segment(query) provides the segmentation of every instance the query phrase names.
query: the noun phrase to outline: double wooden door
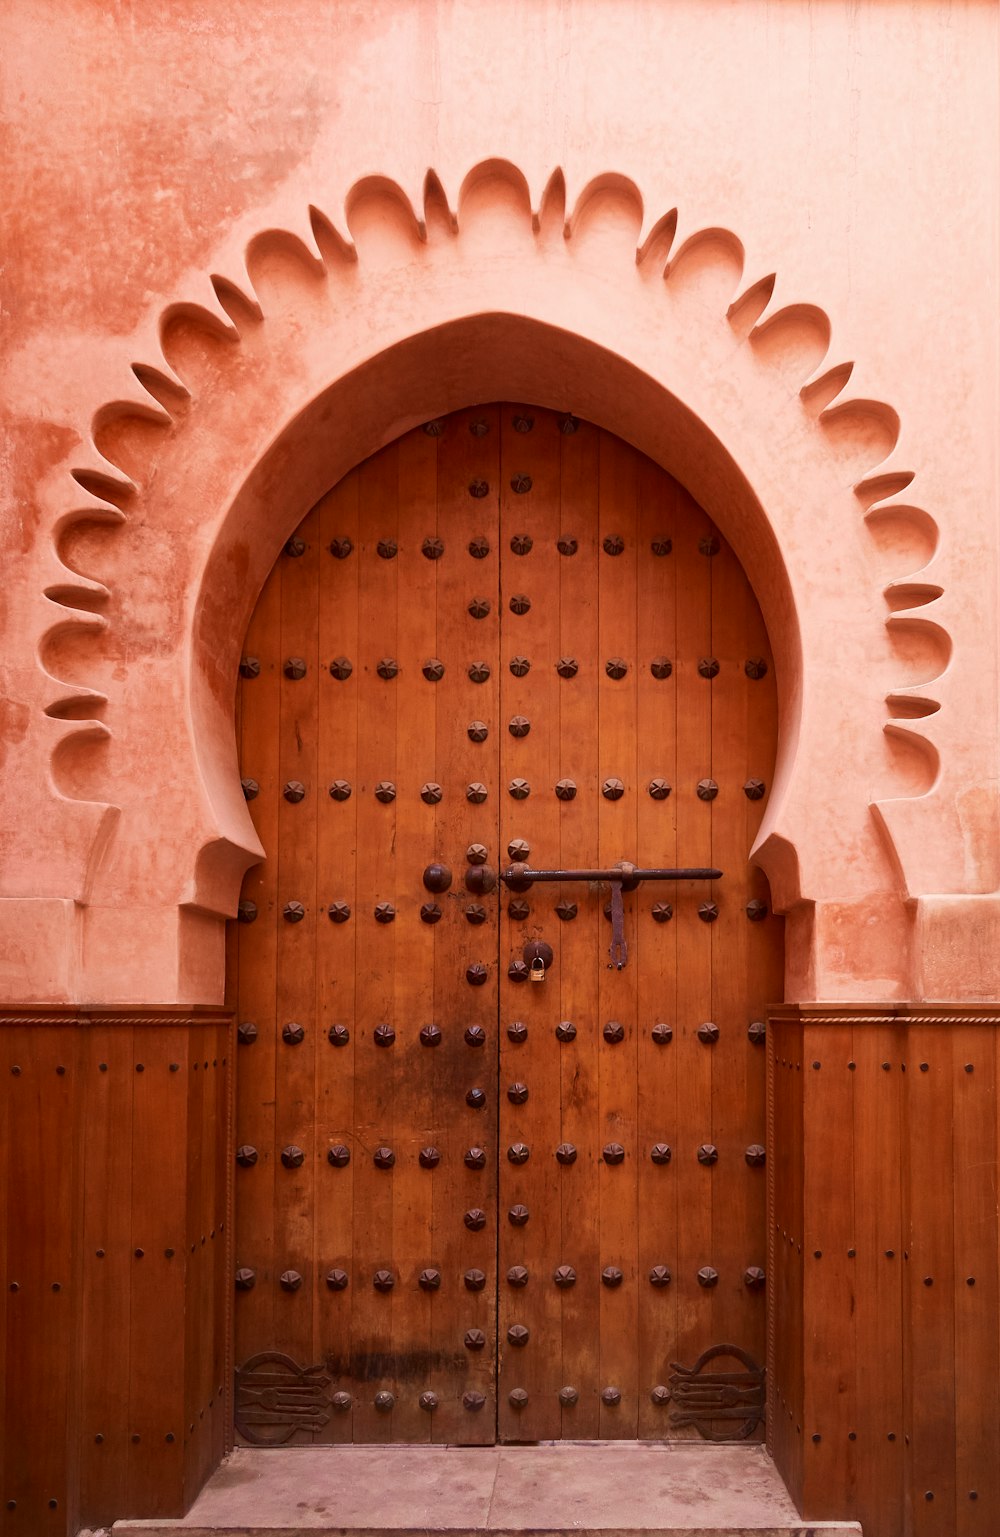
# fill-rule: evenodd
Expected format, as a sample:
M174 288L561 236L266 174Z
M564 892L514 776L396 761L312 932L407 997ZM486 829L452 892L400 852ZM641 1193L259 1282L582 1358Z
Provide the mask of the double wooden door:
M765 1335L764 1008L781 995L781 926L747 857L770 787L775 735L774 675L760 613L737 559L703 512L673 479L625 443L589 424L536 408L503 405L464 411L411 432L347 475L305 518L262 591L246 640L238 702L243 787L268 858L247 876L229 962L237 1019L235 1356L238 1430L250 1442L519 1440L761 1433L748 1409ZM609 888L588 881L511 891L496 877L515 859L548 868L604 868L624 859L643 866L720 866L722 880L643 885L623 897L627 965L610 968ZM738 1352L712 1387L713 1420L678 1374L719 1344ZM527 979L524 946L539 939L553 948L543 982Z

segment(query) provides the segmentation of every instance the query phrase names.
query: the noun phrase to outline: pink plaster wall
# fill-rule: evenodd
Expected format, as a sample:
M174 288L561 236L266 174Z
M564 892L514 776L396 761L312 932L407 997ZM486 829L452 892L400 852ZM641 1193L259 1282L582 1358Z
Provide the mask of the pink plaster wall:
M685 478L741 549L782 657L783 766L761 852L778 901L789 911L790 999L995 999L1000 994L1000 885L997 797L997 10L992 3L590 0L316 3L316 0L150 6L14 0L6 8L2 124L5 466L0 792L0 1001L217 1001L222 990L221 918L255 849L235 780L227 694L242 630L270 562L311 497L359 457L422 418L471 400L512 394L593 414ZM163 426L97 410L111 401L163 416ZM262 320L222 288L216 273L259 302ZM240 339L212 338L201 304ZM499 156L507 164L469 180L470 169ZM299 253L262 230L293 230Z

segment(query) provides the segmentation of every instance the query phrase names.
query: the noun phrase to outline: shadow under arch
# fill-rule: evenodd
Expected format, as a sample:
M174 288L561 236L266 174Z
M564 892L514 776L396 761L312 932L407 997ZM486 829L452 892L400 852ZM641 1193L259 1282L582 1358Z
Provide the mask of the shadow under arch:
M250 470L227 510L203 570L195 606L189 663L189 707L200 776L216 835L200 849L186 905L210 912L233 913L244 871L263 856L241 792L235 736L234 696L240 648L256 599L281 548L311 506L355 465L421 422L466 407L499 399L522 400L585 417L628 441L684 484L730 541L761 605L774 656L779 703L778 754L768 812L752 856L769 879L775 906L781 910L799 896L797 859L793 846L775 831L798 743L802 680L802 651L798 618L785 562L766 510L717 431L679 398L629 360L576 333L524 316L494 312L461 317L413 335L339 376L275 431L269 447Z

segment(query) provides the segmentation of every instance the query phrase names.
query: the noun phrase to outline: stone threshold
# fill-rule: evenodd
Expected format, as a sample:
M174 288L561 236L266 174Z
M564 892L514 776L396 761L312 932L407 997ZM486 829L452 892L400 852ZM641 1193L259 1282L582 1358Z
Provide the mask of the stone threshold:
M570 1537L585 1532L600 1537L821 1537L862 1537L857 1522L809 1522L801 1518L763 1446L706 1445L700 1443L562 1442L550 1444L493 1447L375 1446L236 1450L219 1466L184 1519L121 1520L112 1527L113 1537L398 1537Z

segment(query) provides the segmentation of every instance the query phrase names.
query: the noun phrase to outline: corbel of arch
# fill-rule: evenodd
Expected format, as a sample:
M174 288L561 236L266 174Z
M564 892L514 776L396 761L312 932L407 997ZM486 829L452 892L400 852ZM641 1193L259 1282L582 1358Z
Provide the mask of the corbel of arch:
M935 733L951 646L935 577L938 525L909 495L913 474L899 459L900 419L890 406L854 390L855 366L831 350L831 321L821 308L782 294L774 273L754 271L736 234L719 227L686 231L676 210L651 216L633 182L617 173L595 178L570 202L559 170L536 198L516 166L492 160L470 170L453 205L431 171L419 206L386 176L355 182L338 218L311 207L296 229L265 229L247 246L243 271L214 275L197 301L169 305L159 317L153 361L133 363L129 388L94 414L87 457L71 465L76 495L56 506L37 654L45 681L52 781L90 828L76 899L113 903L134 869L155 863L142 841L157 834L125 793L151 747L171 762L171 784L156 813L182 851L167 896L205 914L232 914L242 871L262 854L240 793L233 734L233 683L243 631L270 565L309 506L356 462L420 421L483 398L521 398L590 416L630 440L684 481L734 545L759 596L775 650L781 703L780 764L756 851L779 908L961 888L961 850L938 838L939 868L928 869L923 828L943 814L941 747ZM123 684L117 663L127 650L134 676ZM830 756L843 747L841 773L830 776ZM909 641L919 676L904 666Z

